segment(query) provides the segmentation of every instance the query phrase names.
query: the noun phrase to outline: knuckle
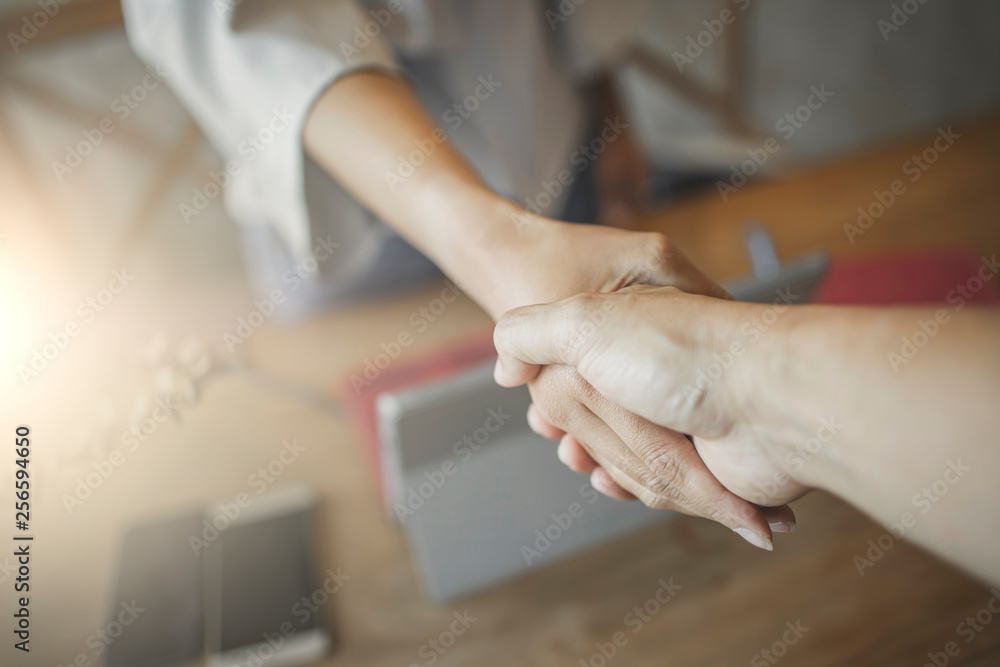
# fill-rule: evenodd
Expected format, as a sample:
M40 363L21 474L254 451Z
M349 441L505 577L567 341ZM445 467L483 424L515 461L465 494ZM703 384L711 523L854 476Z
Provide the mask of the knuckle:
M562 328L554 343L561 358L573 364L594 333L593 311L597 306L598 295L584 293L567 298L562 305L565 321L568 326Z
M725 525L729 525L731 514L728 507L728 497L727 492L721 490L716 494L712 494L705 504L705 508L704 515L713 521ZM745 525L743 522L737 521L737 525ZM738 512L739 515L744 513L741 508Z
M666 235L654 232L649 234L645 242L646 244L648 263L648 268L651 274L662 276L671 273L672 260L675 253L675 249L672 243Z
M597 298L596 294L587 293L578 293L564 300L563 305L564 312L567 319L575 324L586 321Z
M675 456L662 443L651 442L634 445L634 450L644 463L647 469L643 486L661 497L674 502L680 497L684 482L684 473Z
M649 232L646 240L648 251L650 255L660 260L669 259L673 256L674 250L674 246L667 235L657 232Z
M633 495L644 505L650 509L659 510L668 510L675 509L673 503L653 491L644 487L637 490Z

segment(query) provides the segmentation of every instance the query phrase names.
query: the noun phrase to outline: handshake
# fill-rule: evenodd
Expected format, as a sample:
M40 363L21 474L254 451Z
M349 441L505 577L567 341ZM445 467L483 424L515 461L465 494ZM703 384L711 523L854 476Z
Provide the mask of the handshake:
M769 350L759 331L745 327L766 306L736 303L719 286L705 277L662 235L539 220L518 260L537 252L545 260L519 262L518 279L500 298L480 295L481 303L498 304L494 313L502 312L493 335L498 354L495 377L502 386L528 385L533 401L527 417L532 430L558 442L558 458L573 471L590 475L595 490L614 498L640 501L651 508L674 510L720 522L757 547L772 550L772 533L793 531L796 518L786 503L808 491L776 438L771 438L764 418L779 415L757 388L781 359L781 350ZM545 303L505 309L515 303Z
M528 385L533 401L527 420L537 433L559 441L558 456L571 469L590 476L595 489L609 496L708 518L727 526L753 545L770 551L774 532L792 531L796 519L786 504L814 488L826 490L873 516L894 531L959 564L988 581L1000 581L1000 497L994 484L1000 468L1000 414L995 408L1000 389L1000 312L987 308L875 308L737 303L705 276L662 235L539 220L523 229L512 252L493 237L494 262L480 261L478 266L501 265L503 273L486 276L493 290L471 283L470 291L495 317L496 379L503 386ZM927 321L943 323L917 357L904 351L917 329L927 335ZM997 259L985 257L975 279L992 281Z

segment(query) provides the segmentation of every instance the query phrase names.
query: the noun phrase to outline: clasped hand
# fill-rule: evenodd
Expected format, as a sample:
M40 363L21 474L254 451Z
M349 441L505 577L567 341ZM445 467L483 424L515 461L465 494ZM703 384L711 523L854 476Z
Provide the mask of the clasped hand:
M574 471L590 474L595 489L620 500L637 498L650 508L674 510L711 519L725 525L759 548L771 549L771 531L791 530L795 518L784 503L805 491L794 485L760 506L751 503L754 480L775 472L765 452L740 430L726 382L698 388L697 369L710 361L718 326L707 322L733 316L718 309L722 306L736 306L719 286L708 280L662 235L544 221L524 231L539 261L532 262L529 250L516 285L507 284L506 299L483 298L502 312L507 304L547 303L511 309L498 322L494 338L500 356L495 377L506 387L527 383L533 400L528 416L530 427L545 437L559 440L558 457Z

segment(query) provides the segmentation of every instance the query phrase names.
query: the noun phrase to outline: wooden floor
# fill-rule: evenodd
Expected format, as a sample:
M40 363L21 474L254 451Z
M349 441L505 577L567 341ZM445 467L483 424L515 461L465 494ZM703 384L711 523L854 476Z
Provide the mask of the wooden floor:
M212 380L195 406L185 407L180 422L165 424L76 510L69 514L61 499L91 467L86 457L77 465L60 451L84 421L93 419L98 380L122 354L114 332L121 318L177 308L179 330L219 320L219 331L232 327L231 306L199 306L194 295L175 302L135 286L118 309L77 341L22 403L20 392L8 406L19 422L34 424L39 461L36 575L42 584L32 602L37 621L38 662L14 662L5 645L0 654L2 664L67 665L87 649L86 638L104 624L120 531L131 521L192 504L229 501L247 489L247 474L275 457L283 439L296 437L307 449L282 475L281 483L303 481L320 488L325 498L322 520L323 565L351 577L325 608L338 645L323 666L429 665L428 643L447 630L456 611L476 619L434 665L766 665L765 648L780 665L922 665L952 641L959 652L947 665L1000 665L1000 618L982 610L993 595L988 588L906 543L893 544L861 577L854 563L885 530L836 499L816 492L795 504L800 530L777 538L773 554L754 549L725 529L701 520L680 518L456 603L436 606L423 598L403 536L385 520L356 434L343 416L257 382L247 373L232 373ZM970 243L985 254L1000 251L1000 119L956 125L962 137L853 245L842 228L897 177L910 157L933 144L935 128L907 141L777 181L750 185L724 203L715 191L680 203L649 223L665 231L716 279L731 279L749 272L738 228L749 217L769 224L785 259L822 247L840 256L939 243ZM379 343L393 339L410 313L434 298L434 287L391 300L364 305L288 329L262 327L245 346L253 367L288 379L329 397L362 360L379 352ZM465 298L456 301L405 353L414 356L490 324L481 311ZM654 601L662 579L681 587L666 606ZM978 614L993 621L971 636L959 625ZM610 661L601 656L618 633L619 645ZM135 380L118 374L115 383Z

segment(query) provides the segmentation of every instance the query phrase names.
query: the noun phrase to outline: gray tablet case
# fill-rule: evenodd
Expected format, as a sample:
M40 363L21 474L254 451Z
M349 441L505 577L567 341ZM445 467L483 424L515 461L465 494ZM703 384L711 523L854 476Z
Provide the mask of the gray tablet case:
M445 600L470 593L672 516L669 512L649 510L637 502L618 502L595 493L587 477L569 471L556 457L555 444L531 432L524 417L530 401L527 388L503 389L494 382L492 361L439 382L379 396L376 407L382 445L383 481L390 511L402 524L426 592L434 599Z

